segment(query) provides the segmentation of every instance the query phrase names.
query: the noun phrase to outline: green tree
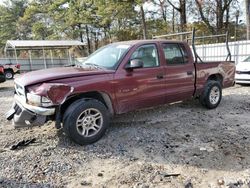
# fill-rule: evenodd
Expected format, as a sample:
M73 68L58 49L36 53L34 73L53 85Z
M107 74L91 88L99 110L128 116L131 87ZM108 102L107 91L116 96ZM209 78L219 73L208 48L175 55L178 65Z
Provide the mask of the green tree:
M0 5L0 46L2 49L7 40L16 39L25 39L25 36L21 35L20 32L19 28L17 27L19 18L22 17L28 4L27 1L28 0L9 0L11 1L7 1L2 5Z

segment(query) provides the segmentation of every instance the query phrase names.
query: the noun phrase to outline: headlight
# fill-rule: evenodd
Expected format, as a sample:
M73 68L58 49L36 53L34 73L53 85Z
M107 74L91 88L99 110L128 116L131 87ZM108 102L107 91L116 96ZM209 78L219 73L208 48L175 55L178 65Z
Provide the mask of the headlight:
M48 97L43 97L42 95L42 97L38 95L30 93L27 93L27 100L28 104L36 106L40 106L47 107L53 105L52 101L47 98Z
M41 96L35 94L29 93L27 93L27 100L28 104L36 106L40 106L41 104Z
M41 103L43 107L48 107L53 105L52 101L46 97L42 97L41 99Z

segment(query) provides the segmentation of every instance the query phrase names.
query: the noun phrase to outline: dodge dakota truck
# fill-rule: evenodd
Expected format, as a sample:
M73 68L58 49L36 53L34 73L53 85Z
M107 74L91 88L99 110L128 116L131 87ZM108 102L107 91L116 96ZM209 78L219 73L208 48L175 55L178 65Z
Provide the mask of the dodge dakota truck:
M222 96L222 88L226 88L234 85L235 65L233 61L211 62L199 62L197 58L193 58L193 54L188 44L182 41L172 41L161 39L154 40L142 40L121 42L113 43L101 48L88 57L80 66L70 67L54 68L26 73L15 80L15 87L14 104L7 114L7 120L14 120L14 127L41 125L50 120L54 120L56 128L63 128L64 132L75 142L81 145L95 142L101 138L104 134L109 125L112 116L135 110L198 97L202 105L209 109L215 108L220 104Z

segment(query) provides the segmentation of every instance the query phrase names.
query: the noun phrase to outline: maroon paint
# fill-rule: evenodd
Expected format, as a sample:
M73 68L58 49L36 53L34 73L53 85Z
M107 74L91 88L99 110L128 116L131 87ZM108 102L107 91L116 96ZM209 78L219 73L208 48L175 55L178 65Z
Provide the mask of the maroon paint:
M195 83L195 74L193 55L187 43L161 40L143 40L141 41L135 41L121 42L121 44L132 44L132 46L121 62L117 70L105 70L94 68L85 69L72 67L58 68L36 71L28 73L15 80L25 86L27 90L47 96L57 102L62 100L68 92L62 92L68 88L74 88L70 96L71 96L94 91L105 93L110 97L115 113L118 114L123 113L137 109L183 100L190 98L201 93L208 78L212 75L221 75L223 79L223 87L231 87L234 83L235 66L233 62L220 62L196 63L197 71L197 75L196 86ZM138 47L145 44L155 44L157 47L159 55L160 67L134 69L133 71L126 70L125 66L129 61L131 55ZM184 45L188 55L188 63L181 65L167 65L162 47L162 43L175 43ZM49 89L47 87L54 84L63 84L64 88L59 89L57 86L54 92L48 93ZM162 79L157 78L158 75L163 75Z

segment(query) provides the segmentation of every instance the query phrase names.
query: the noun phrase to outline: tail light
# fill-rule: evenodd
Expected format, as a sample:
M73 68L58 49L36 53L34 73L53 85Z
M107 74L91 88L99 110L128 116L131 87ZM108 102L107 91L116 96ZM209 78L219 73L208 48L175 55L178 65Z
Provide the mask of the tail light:
M20 64L16 64L16 68L20 69Z
M2 67L0 67L0 72L4 73L4 68Z

